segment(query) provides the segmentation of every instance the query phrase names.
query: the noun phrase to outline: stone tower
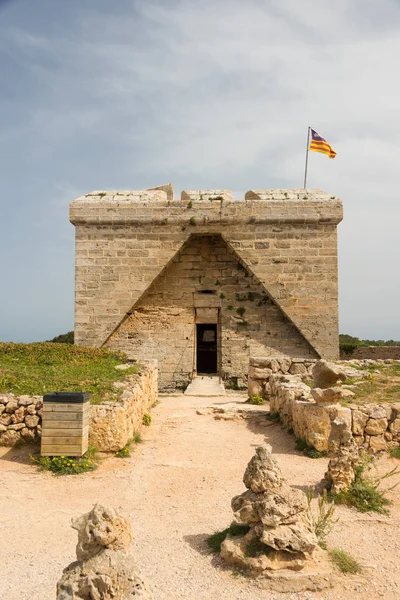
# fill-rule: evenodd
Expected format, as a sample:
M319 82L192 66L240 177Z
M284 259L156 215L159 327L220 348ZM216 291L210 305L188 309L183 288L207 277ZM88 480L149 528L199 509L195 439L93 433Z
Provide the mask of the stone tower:
M242 378L247 372L250 355L338 359L337 225L342 219L342 205L339 199L317 190L257 190L247 192L243 200L233 200L229 190L182 191L181 200L175 200L171 185L144 191L96 191L75 200L70 204L70 219L76 228L75 338L76 344L123 349L133 359L158 358L161 387L165 389L187 382L195 372L217 373L226 379Z

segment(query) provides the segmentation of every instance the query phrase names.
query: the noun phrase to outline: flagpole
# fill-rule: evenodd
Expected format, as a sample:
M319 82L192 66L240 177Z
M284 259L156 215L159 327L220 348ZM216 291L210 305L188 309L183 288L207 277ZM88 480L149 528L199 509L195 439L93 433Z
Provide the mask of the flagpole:
M305 164L304 183L304 189L306 189L307 178L308 160L309 145L310 129L310 125L308 128L307 138L306 157Z

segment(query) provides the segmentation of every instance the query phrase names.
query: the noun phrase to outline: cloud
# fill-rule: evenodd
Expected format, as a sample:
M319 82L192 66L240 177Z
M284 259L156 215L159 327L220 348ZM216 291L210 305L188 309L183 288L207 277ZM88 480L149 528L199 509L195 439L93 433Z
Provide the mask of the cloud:
M145 187L172 179L177 188L226 187L238 190L267 187L302 187L307 126L312 124L338 152L334 162L321 155L309 155L309 184L343 197L346 219L340 227L341 329L366 336L400 337L400 320L397 315L398 289L393 289L393 269L384 258L385 248L392 257L398 257L398 248L388 247L400 215L397 193L397 159L400 136L397 114L400 84L396 75L400 44L400 4L394 0L338 0L334 3L323 0L210 0L122 0L111 5L104 0L73 1L63 4L37 0L35 13L27 0L7 6L5 22L0 22L0 50L4 52L5 90L0 102L3 150L0 157L10 170L10 182L21 169L40 206L38 221L60 228L70 199L95 187ZM384 296L385 315L371 319Z

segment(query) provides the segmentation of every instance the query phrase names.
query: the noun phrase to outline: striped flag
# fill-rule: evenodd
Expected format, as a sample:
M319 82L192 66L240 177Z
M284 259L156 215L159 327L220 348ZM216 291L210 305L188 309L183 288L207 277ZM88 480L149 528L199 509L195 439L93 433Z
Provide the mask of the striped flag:
M319 152L329 156L329 158L334 159L336 155L336 153L332 148L326 141L325 139L320 136L317 132L310 128L311 132L311 137L312 137L310 145L308 149L315 152Z

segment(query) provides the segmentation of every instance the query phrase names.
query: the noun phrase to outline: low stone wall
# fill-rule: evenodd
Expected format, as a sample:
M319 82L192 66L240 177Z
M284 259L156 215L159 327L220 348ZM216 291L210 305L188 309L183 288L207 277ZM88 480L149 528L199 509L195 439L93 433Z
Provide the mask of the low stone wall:
M356 346L353 351L349 353L345 352L341 349L340 352L340 360L360 360L365 359L382 360L386 360L390 359L395 360L400 360L400 346Z
M95 445L98 450L104 452L115 452L122 448L142 427L143 415L148 412L153 404L158 400L158 374L157 361L148 361L141 374L128 377L124 382L119 384L123 391L119 400L106 402L91 407L89 434L90 443Z
M120 398L116 401L111 401L90 407L90 417L89 440L99 451L106 452L116 451L124 447L133 434L141 429L143 416L157 400L158 394L158 376L157 361L148 361L140 374L128 376L124 382L118 382L114 384L122 390ZM41 425L43 401L42 396L18 396L11 394L0 394L0 444L4 446L12 446L20 442L29 442L38 440L41 435Z
M248 394L250 398L254 394L260 395L267 399L270 391L269 384L270 376L274 374L287 374L296 375L303 379L310 379L312 376L312 370L314 365L318 359L308 359L284 357L278 358L251 357L249 362L248 381Z
M11 394L0 394L0 444L6 446L12 446L20 442L29 442L34 441L40 437L41 433L41 421L43 401L41 396L37 396L31 397L26 395L18 396Z
M348 424L358 445L376 451L400 446L400 403L375 405L349 405L344 407L339 404L317 404L311 396L311 388L302 382L298 376L273 374L269 378L269 397L271 413L278 413L284 426L288 429L292 429L296 437L303 439L311 446L320 451L326 451L328 447L328 440L331 427L331 420L338 416L344 419Z

